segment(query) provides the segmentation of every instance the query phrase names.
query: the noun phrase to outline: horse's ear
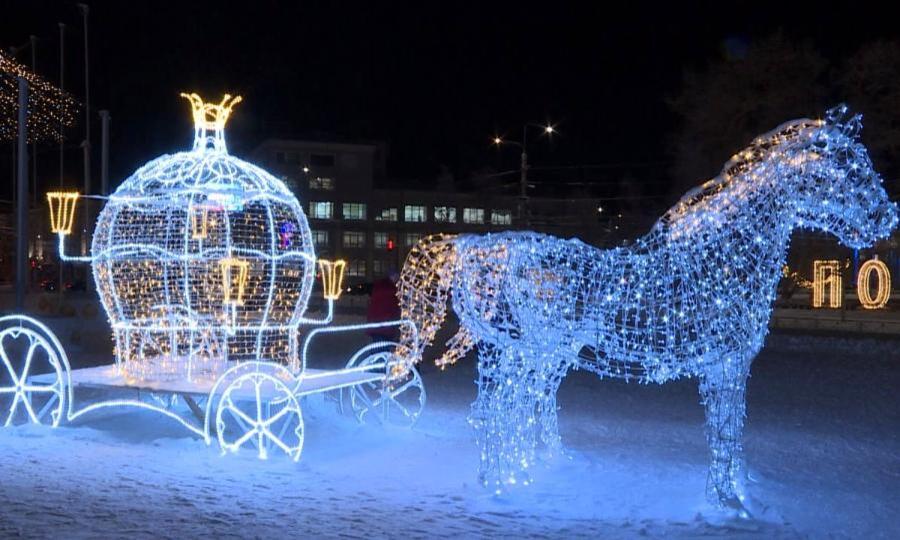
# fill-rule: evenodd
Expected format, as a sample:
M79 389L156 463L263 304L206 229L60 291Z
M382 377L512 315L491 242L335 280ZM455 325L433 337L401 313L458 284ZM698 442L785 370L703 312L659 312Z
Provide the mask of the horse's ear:
M858 139L862 126L862 114L857 113L852 115L842 126L844 134L849 138L854 139Z
M848 106L842 103L826 111L825 120L828 125L834 126L838 126L842 124L846 117L848 112Z

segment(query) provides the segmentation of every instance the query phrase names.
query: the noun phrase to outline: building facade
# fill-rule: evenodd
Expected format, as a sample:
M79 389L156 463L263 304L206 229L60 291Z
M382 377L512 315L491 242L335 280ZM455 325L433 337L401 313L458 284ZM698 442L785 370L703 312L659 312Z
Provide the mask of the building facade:
M435 233L483 233L522 228L517 217L518 197L505 195L377 188L375 178L383 178L385 167L385 148L376 144L353 144L295 140L272 139L264 142L253 151L251 160L282 179L294 191L307 213L314 238L316 253L322 258L341 258L347 261L347 278L351 283L374 280L400 268L409 250L424 236ZM529 198L530 218L528 228L562 237L577 237L588 243L599 243L604 231L598 216L599 199L555 199Z

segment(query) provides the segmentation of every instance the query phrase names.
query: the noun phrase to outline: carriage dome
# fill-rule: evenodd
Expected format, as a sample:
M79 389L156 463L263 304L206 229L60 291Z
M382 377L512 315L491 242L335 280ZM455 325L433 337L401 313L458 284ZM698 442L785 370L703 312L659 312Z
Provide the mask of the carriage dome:
M296 361L296 328L307 307L313 281L315 258L308 223L300 204L284 183L259 167L227 154L223 128L233 106L241 100L227 95L219 104L204 103L196 94L182 95L191 101L196 128L192 150L159 157L140 167L115 190L99 215L93 239L93 273L100 296L115 333L117 361L128 374L143 379L191 377L222 372L230 361L261 359L285 362Z

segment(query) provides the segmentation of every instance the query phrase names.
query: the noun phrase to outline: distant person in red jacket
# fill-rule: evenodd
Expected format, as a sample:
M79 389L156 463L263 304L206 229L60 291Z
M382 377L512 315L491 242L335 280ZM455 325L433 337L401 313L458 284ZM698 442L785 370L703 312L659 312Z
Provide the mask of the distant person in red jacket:
M392 270L388 276L377 280L373 284L367 311L367 321L370 323L399 320L401 312L397 292L396 284L399 278L398 272ZM372 328L366 331L374 342L381 341L396 341L400 335L397 326L389 326L381 328Z

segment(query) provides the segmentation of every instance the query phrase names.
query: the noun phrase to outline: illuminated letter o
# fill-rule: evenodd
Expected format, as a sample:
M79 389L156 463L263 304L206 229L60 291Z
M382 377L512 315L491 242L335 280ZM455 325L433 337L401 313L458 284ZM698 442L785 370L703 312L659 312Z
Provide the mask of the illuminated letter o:
M887 303L890 296L891 288L890 272L887 266L881 261L877 259L873 259L866 262L860 267L857 282L857 291L859 299L863 308L868 309L878 309L884 307ZM869 285L870 275L873 270L878 274L878 288L874 299L870 296Z

